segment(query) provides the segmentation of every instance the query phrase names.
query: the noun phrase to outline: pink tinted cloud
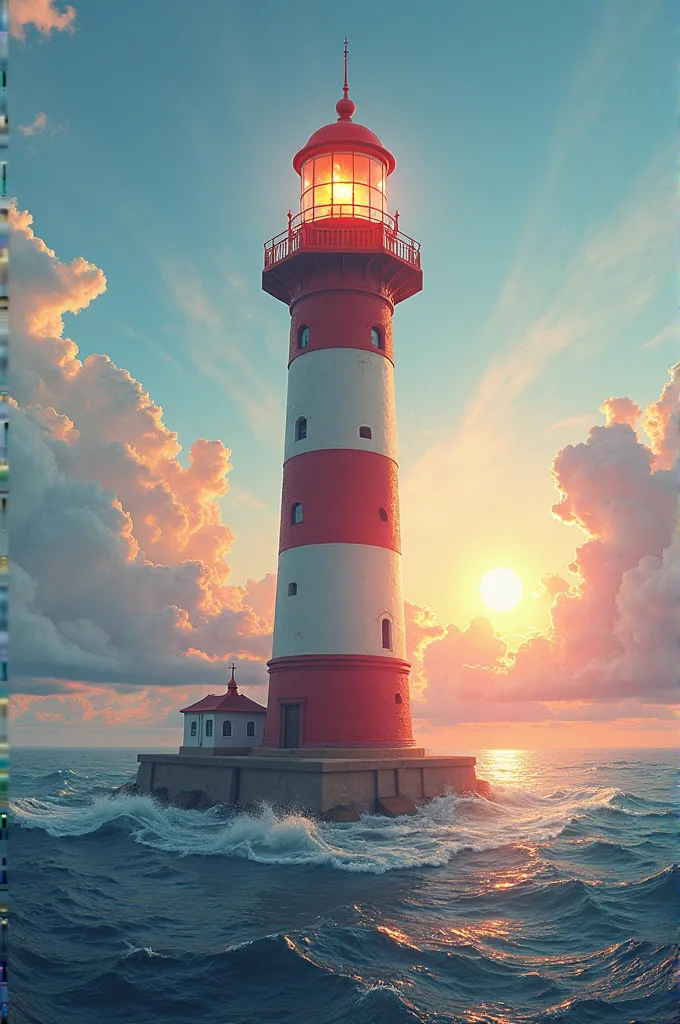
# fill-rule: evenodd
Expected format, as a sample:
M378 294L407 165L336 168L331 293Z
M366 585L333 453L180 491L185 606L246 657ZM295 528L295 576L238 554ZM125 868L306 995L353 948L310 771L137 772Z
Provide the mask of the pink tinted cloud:
M13 421L13 506L24 513L12 520L13 554L17 564L13 582L13 669L30 691L44 693L43 680L49 677L57 690L68 679L124 685L179 685L224 677L225 662L234 657L244 662L242 682L261 682L266 676L263 663L270 654L273 593L272 577L237 587L230 584L227 557L234 537L222 519L219 501L227 493L231 454L221 441L198 439L191 445L187 466L181 465L179 437L163 422L163 411L130 375L102 354L80 360L76 343L65 335L64 313L79 313L107 289L103 271L79 257L66 264L34 233L29 213L13 211L13 389L18 405Z
M37 133L45 130L47 125L47 115L43 112L39 112L30 124L26 125L18 125L17 128L25 137L33 136Z
M49 36L52 31L74 31L75 25L76 11L71 5L67 5L63 11L56 6L55 0L11 0L9 7L9 22L11 34L16 38L23 41L25 37L25 29L28 25L32 25L45 37Z
M440 638L432 637L410 650L428 684L422 693L415 692L414 713L437 720L459 721L463 706L493 704L492 720L503 719L502 706L541 703L540 720L548 716L546 709L567 701L612 707L623 698L635 702L629 718L645 717L638 709L646 704L663 705L672 699L678 685L680 592L680 563L676 530L676 476L670 469L675 457L679 372L675 366L659 400L643 410L630 399L609 398L603 405L607 425L592 428L585 443L565 446L554 459L552 472L560 497L551 510L559 521L578 526L584 536L570 567L576 579L572 587L560 576L546 577L541 584L551 599L551 629L528 638L513 655L486 619L475 619L464 631L451 624ZM633 427L639 420L651 442L645 445ZM521 720L530 721L525 706Z
M613 398L605 399L600 408L605 415L606 426L608 426L614 423L627 424L635 429L641 413L641 408L637 403L628 398Z
M650 439L652 449L655 455L655 468L671 469L678 459L679 421L680 363L676 363L669 371L671 378L665 385L658 401L649 404L642 413L641 425Z

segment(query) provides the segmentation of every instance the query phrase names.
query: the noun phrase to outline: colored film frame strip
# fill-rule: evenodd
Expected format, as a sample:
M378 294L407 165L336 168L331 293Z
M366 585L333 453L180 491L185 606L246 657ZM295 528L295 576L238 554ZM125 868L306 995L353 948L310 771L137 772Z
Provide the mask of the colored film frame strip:
M7 182L7 153L9 130L7 95L8 61L8 0L0 0L0 1024L7 1024L9 1000L8 979L8 875L7 864L9 756L7 726L8 700L8 535L7 530L9 471L9 404L8 381L9 346L9 206Z

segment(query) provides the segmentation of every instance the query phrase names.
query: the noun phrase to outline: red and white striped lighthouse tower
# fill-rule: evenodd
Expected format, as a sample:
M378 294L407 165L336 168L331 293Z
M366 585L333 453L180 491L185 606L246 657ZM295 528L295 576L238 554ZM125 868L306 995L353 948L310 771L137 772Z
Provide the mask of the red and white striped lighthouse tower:
M396 162L374 133L353 121L355 106L347 94L347 48L345 44L345 83L336 121L317 130L292 161L301 178L300 212L288 215L288 229L266 244L263 290L289 305L291 316L288 388L276 610L264 747L282 749L404 749L413 747L402 586L392 328L394 305L422 290L419 244L398 231L398 215L388 214L387 182Z

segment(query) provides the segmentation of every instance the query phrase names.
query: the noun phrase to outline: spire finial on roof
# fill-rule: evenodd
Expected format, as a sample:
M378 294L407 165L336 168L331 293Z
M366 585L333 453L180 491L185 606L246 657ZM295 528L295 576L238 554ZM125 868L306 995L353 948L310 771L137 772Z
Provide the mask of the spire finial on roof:
M236 666L233 662L230 667L231 671L231 677L228 684L227 691L228 694L238 694L237 686L234 675Z
M344 75L343 96L344 100L348 98L348 57L349 53L348 46L348 40L345 36L344 43Z
M353 115L356 109L356 105L349 99L348 92L348 57L349 53L348 46L348 39L344 38L344 74L343 97L336 105L336 110L338 114L338 120L343 121L351 121Z

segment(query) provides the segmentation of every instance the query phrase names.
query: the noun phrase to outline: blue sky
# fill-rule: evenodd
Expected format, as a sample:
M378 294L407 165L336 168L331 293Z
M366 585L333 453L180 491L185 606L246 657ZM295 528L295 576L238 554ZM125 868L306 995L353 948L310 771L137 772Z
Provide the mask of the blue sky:
M13 44L11 62L12 125L28 125L43 111L48 125L31 136L13 133L10 187L20 207L32 212L36 232L65 262L79 255L105 270L108 291L66 324L83 355L103 351L142 382L187 450L195 437L220 438L232 451L233 472L223 514L237 535L230 559L235 583L275 570L286 376L288 310L259 290L263 242L284 228L286 210L297 207L298 183L290 159L317 127L333 119L342 84L342 38L350 39L350 90L358 114L396 156L397 170L390 180L390 207L400 209L402 229L423 242L424 292L396 310L395 329L406 597L458 621L479 611L473 582L492 564L514 562L532 587L546 571L565 571L577 538L548 511L556 497L549 466L559 447L584 440L589 426L604 421L597 407L609 395L628 395L643 404L657 397L677 352L668 329L675 317L672 232L663 228L672 197L675 44L670 5L647 0L570 0L570 4L484 0L421 5L344 3L336 9L272 3L101 3L81 0L74 32L54 32L46 41L28 28L26 42ZM440 443L464 452L437 462ZM428 516L438 523L427 545Z

